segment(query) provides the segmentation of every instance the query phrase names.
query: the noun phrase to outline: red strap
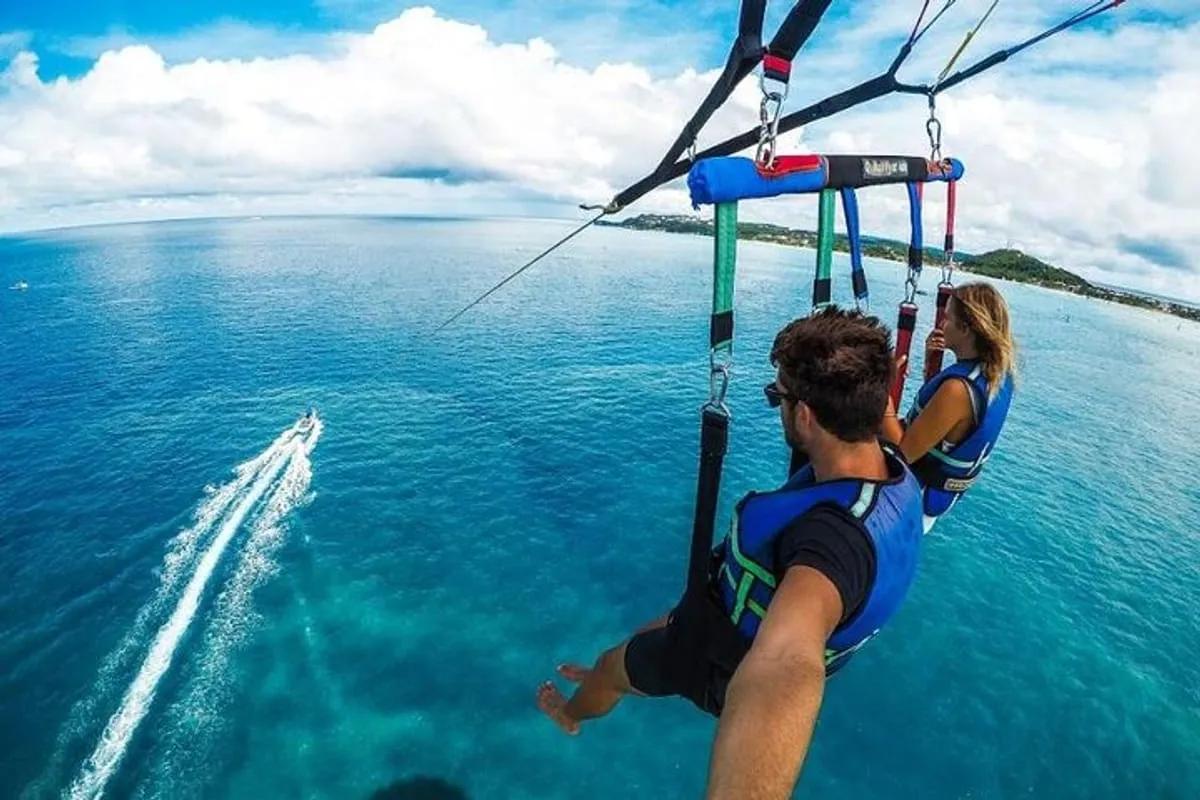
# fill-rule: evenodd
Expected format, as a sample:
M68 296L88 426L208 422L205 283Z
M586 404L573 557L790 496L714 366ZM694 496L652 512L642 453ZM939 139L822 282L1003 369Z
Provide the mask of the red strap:
M947 284L939 284L934 327L939 330L944 329L946 310L949 300L953 294L953 287ZM926 383L942 370L944 351L939 350L927 355L924 367L924 376Z
M957 180L950 180L947 185L947 204L946 233L947 237L952 241L955 228L956 196Z
M896 330L896 345L894 353L895 357L904 356L909 356L916 321L917 309L915 305L901 302ZM907 361L903 371L897 371L893 378L890 394L895 408L899 408L899 406L905 383L905 379L908 369Z
M757 168L761 176L768 178L776 178L796 173L819 171L823 169L823 157L818 154L802 155L777 156L770 168L758 163Z
M764 73L771 77L786 83L790 79L791 62L781 57L769 54L765 54L762 61L763 65Z

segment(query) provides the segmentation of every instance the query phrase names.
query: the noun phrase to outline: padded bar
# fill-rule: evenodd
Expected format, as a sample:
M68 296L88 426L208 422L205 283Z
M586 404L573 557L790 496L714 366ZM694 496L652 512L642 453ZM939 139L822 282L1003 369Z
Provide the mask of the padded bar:
M702 160L693 165L687 176L693 207L745 199L773 197L788 194L813 193L825 188L850 188L874 185L958 180L964 172L963 163L953 158L934 163L922 158L900 156L814 155L778 157L772 170L762 169L753 159L742 157L722 157Z
M820 158L812 159L801 168L788 171L779 170L766 177L753 159L742 157L727 157L698 161L689 172L688 185L694 207L743 199L772 197L787 194L812 193L826 187L827 177L824 160Z

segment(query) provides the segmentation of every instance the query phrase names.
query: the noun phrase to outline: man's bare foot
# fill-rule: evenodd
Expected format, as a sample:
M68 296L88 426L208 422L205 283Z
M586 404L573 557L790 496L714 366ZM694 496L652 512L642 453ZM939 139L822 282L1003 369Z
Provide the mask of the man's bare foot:
M565 710L567 700L552 682L546 680L537 690L537 704L540 710L553 721L566 733L570 735L578 735L580 728L580 723L568 715Z
M557 671L563 678L575 683L581 683L591 671L591 669L577 664L566 663L558 666Z

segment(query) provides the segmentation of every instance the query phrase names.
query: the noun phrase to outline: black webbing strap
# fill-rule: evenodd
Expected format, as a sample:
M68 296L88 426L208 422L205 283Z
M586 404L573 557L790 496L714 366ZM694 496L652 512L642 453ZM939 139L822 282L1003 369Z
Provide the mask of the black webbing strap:
M767 0L742 0L738 35L727 57L725 67L707 95L652 173L615 196L608 207L615 211L633 202L654 188L685 173L692 163L690 159L678 160L695 141L700 131L714 113L728 98L739 83L757 67L763 56L762 29ZM832 0L799 0L791 10L770 44L770 52L790 61L810 37ZM752 143L759 141L757 129Z
M710 321L710 347L716 347L722 343L730 341L733 337L733 329L734 325L733 310L711 314Z
M705 592L708 584L710 564L720 483L724 456L727 448L729 416L722 410L706 406L702 412L700 454L695 511L688 567L687 591L699 596Z
M791 9L767 48L768 53L791 62L812 34L833 0L800 0Z
M782 134L895 92L925 95L940 93L1001 63L1025 49L1122 4L1126 0L1103 0L1093 3L1060 23L1011 47L997 51L941 80L936 86L904 84L897 80L896 73L909 56L916 41L941 16L941 12L923 28L903 44L886 72L780 118L777 133ZM666 158L653 172L615 195L609 209L616 211L634 202L655 188L687 173L694 160L686 159L670 164ZM760 132L757 127L696 153L695 160L732 155L758 144ZM803 27L797 22L797 28L803 33ZM805 43L801 37L797 49ZM679 149L676 157L684 151Z
M810 122L830 116L852 107L894 92L898 84L892 73L872 79L852 88L782 117L779 124L779 133L802 126ZM614 197L612 204L614 211L627 206L662 184L686 174L691 167L692 161L686 159L667 166L661 165L653 172L625 189ZM756 128L696 153L695 161L734 154L759 143L760 130Z
M712 115L727 99L744 77L754 70L763 55L762 30L767 0L743 0L740 11L738 35L730 49L722 72L709 90L708 94L685 125L656 168L655 173L673 166L675 162L695 141L700 131Z

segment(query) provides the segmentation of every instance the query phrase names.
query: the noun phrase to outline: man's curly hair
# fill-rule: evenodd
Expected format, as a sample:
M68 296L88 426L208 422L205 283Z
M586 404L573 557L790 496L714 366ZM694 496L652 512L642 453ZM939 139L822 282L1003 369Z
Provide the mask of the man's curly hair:
M788 394L809 405L821 426L843 441L856 442L868 440L878 434L886 406L892 366L889 330L877 317L830 306L810 316L794 320L777 333L770 357L771 363L779 368L779 381Z

